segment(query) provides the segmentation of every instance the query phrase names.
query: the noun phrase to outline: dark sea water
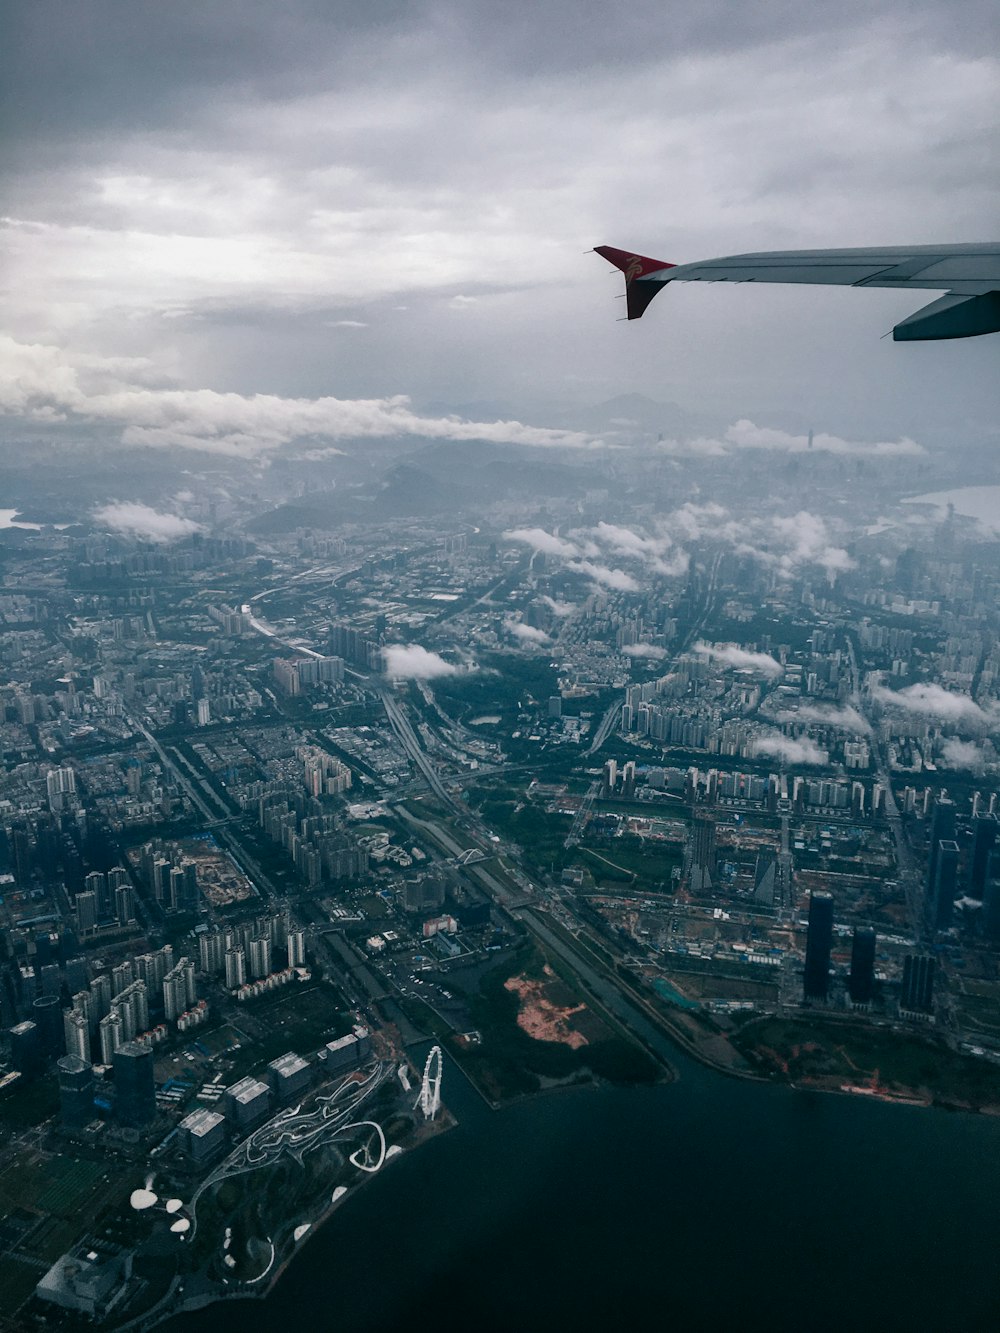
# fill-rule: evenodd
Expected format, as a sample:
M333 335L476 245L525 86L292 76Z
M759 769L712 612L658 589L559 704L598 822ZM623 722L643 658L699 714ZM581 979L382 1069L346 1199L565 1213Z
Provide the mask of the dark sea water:
M446 1067L443 1092L461 1125L401 1159L347 1200L293 1262L270 1298L215 1306L170 1323L171 1333L216 1333L227 1324L243 1333L327 1329L350 1333L403 1329L436 1333L539 1330L728 1329L1000 1331L1000 1121L728 1080L679 1057L680 1081L654 1089L575 1090L544 1096L499 1112L489 1112L452 1064Z

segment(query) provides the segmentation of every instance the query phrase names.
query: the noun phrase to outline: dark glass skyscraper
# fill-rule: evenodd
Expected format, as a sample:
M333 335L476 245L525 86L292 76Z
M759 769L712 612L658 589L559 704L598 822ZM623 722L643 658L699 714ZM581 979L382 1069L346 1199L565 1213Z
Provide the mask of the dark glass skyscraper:
M32 1020L37 1025L42 1055L46 1062L57 1057L64 1052L63 1027L62 1011L58 995L43 995L35 999L32 1004Z
M80 1128L89 1123L94 1116L93 1094L94 1088L93 1070L90 1063L74 1055L66 1055L57 1062L59 1084L61 1121L66 1128Z
M982 900L984 895L987 877L988 860L994 849L997 838L998 826L996 818L990 815L985 815L977 818L974 822L969 887L970 897Z
M1000 851L995 851L990 853L987 859L987 868L984 885L982 920L982 930L987 939L1000 942Z
M923 955L908 955L905 960L900 1002L900 1007L910 1012L932 1014L933 1010L933 988L935 961L932 957Z
M116 1114L118 1122L125 1126L137 1128L144 1126L154 1119L156 1112L152 1049L136 1042L127 1042L115 1052L113 1062L116 1091Z
M849 980L849 993L853 1004L867 1004L871 1002L874 991L874 971L876 940L876 933L872 927L857 927L853 933L851 964Z
M956 825L956 808L953 802L946 798L941 798L935 804L932 810L929 839L929 853L927 887L929 904L934 904L934 888L936 879L938 852L938 846L941 840L954 840ZM932 906L928 910L931 916L934 910Z
M932 921L938 930L944 930L950 927L954 912L954 904L958 891L958 878L959 846L953 839L941 839L937 845L934 876L931 883L930 912Z
M830 894L813 892L810 896L804 975L804 995L806 999L825 999L828 991L833 929L833 899Z

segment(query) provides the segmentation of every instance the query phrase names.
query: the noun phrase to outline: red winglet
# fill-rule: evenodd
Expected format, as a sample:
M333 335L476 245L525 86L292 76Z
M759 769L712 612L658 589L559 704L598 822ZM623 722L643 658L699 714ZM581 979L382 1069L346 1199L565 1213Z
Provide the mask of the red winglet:
M627 315L629 320L640 318L655 295L670 280L656 281L646 281L636 284L636 279L645 279L648 274L677 266L676 265L607 246L597 246L594 251L610 262L624 273L626 282Z

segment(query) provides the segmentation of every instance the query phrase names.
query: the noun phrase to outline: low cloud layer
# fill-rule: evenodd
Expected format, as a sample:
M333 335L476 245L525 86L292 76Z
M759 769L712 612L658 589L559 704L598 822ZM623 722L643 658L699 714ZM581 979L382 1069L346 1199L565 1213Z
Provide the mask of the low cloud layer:
M512 617L507 617L504 622L505 630L524 644L540 646L550 643L550 636L542 630L538 628L517 620Z
M768 733L755 738L754 745L755 754L762 756L772 756L784 763L795 765L825 765L828 761L829 755L813 741L806 737L794 739L787 737L780 733Z
M166 543L184 538L202 530L201 525L190 519L170 513L161 512L141 502L112 502L93 510L93 518L98 524L126 536L145 539L157 543Z
M586 575L599 585L615 591L630 592L639 592L640 584L635 578L623 570L596 563L589 560L577 560L569 562L567 568Z
M935 719L958 726L969 725L980 727L997 726L1000 721L1000 710L994 708L988 712L982 708L968 695L952 692L937 683L919 683L897 691L879 686L872 691L872 697L887 707Z
M981 748L974 743L960 740L956 738L949 738L944 743L937 761L945 767L981 773L986 769L986 756Z
M530 426L518 421L475 422L454 416L426 417L413 411L405 394L376 399L295 398L266 394L248 395L211 390L150 387L136 383L125 365L106 363L101 386L94 385L93 357L85 368L56 346L22 343L0 335L0 412L50 423L76 421L120 431L121 443L138 447L180 447L245 458L257 457L299 440L319 441L403 436L513 444L547 448L594 448L601 443L584 433Z
M831 727L861 735L869 734L871 730L870 724L854 707L847 705L840 707L818 704L803 704L796 708L784 710L776 715L776 720L780 723L797 723Z
M535 527L533 528L519 528L506 531L503 535L505 539L529 545L535 551L567 558L572 558L579 554L578 547L573 543L543 529Z
M664 647L642 642L626 645L621 650L623 654L630 657L658 661L668 656L668 650Z
M594 528L575 529L563 537L539 528L517 528L503 533L506 539L527 544L534 549L566 560L568 568L587 575L600 585L613 590L630 592L639 590L642 576L680 577L689 567L689 553L674 544L667 518L652 535L601 520ZM623 560L638 570L636 575L607 563L612 558ZM689 529L695 520L692 514L683 525Z
M459 668L443 659L439 654L427 650L419 644L409 645L390 645L383 650L384 669L386 675L394 679L429 680L458 674Z
M784 674L784 668L778 660L766 653L750 651L733 645L715 644L700 641L694 645L693 650L696 654L708 658L719 665L736 670L748 670L772 678L776 678Z

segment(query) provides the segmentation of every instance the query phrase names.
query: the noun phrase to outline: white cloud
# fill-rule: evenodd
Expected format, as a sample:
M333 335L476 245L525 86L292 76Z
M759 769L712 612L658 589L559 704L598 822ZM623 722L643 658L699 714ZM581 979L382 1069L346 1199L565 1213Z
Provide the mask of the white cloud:
M503 537L508 540L527 544L537 551L568 558L578 556L579 550L575 544L539 528L519 528L504 532Z
M575 608L573 604L555 599L547 595L543 595L541 599L552 611L554 615L560 618L566 617L572 614Z
M460 668L446 661L437 653L429 651L417 644L405 645L396 644L387 646L383 651L384 669L387 676L396 679L428 680L457 674Z
M805 737L796 739L789 738L779 732L762 734L754 739L754 751L756 755L772 756L785 763L803 765L822 765L828 763L828 754L817 746L811 739Z
M776 715L776 720L780 723L808 723L840 729L862 735L870 733L871 727L865 718L853 707L848 705L838 708L833 706L817 704L802 704L796 708L784 710Z
M612 590L631 592L638 591L640 586L636 579L621 569L613 568L587 560L575 560L568 563L568 568L587 575L597 583Z
M622 648L622 654L630 657L653 660L661 660L668 656L668 650L660 646L641 642L627 645Z
M158 543L174 541L202 530L197 522L174 514L161 512L145 504L137 502L112 502L94 509L93 517L99 524L121 534L149 540Z
M526 644L542 645L550 643L550 636L542 630L519 621L511 617L507 617L504 622L505 629L516 638Z
M368 327L368 322L350 319L342 319L338 320L325 322L327 327L336 328L363 329Z
M815 433L810 447L808 434L796 435L774 428L761 426L743 417L728 427L721 439L707 436L662 440L657 447L674 456L703 458L724 457L743 451L766 451L796 454L813 452L864 458L910 458L926 455L926 449L907 436L894 441L853 441L825 433Z
M669 539L645 537L628 528L600 521L593 531L597 541L618 553L644 559L661 555L670 545Z
M817 564L823 567L831 578L836 574L854 568L854 562L845 549L832 544L827 522L819 516L806 511L799 511L795 516L771 518L771 528L776 541L787 548L780 559L781 566L789 572L803 564Z
M963 741L956 738L949 738L943 742L938 762L950 768L969 770L975 773L982 773L986 766L986 754L976 743Z
M728 510L716 503L699 504L692 502L687 502L668 515L664 521L664 526L670 531L679 533L686 539L692 541L698 539L707 532L713 532L728 515Z
M748 419L740 419L726 430L726 442L739 448L773 450L791 453L809 452L810 446L808 434L796 435L772 428L758 426ZM846 440L836 436L819 432L814 434L811 447L813 452L823 452L851 456L884 457L911 457L926 454L924 448L907 436L895 441L862 442Z
M709 658L722 666L736 670L748 670L774 678L784 675L784 666L768 653L749 651L733 645L715 644L700 641L694 645L693 652Z
M997 725L999 711L994 707L988 712L979 706L970 696L952 692L935 683L919 683L897 691L880 686L872 690L872 697L886 706L956 724L970 724L982 726Z
M119 381L100 391L88 388L73 359L53 346L21 343L0 335L0 412L51 421L82 420L121 428L121 442L135 446L188 448L251 458L304 438L335 439L411 436L544 447L601 448L596 438L579 432L535 427L516 421L472 422L455 416L425 417L413 412L405 395L374 399L288 398L270 394L247 395L203 389L147 388L122 378L121 363L114 363Z
M650 566L653 571L665 577L679 577L688 571L690 564L690 555L679 547L667 557L657 557L652 561Z

